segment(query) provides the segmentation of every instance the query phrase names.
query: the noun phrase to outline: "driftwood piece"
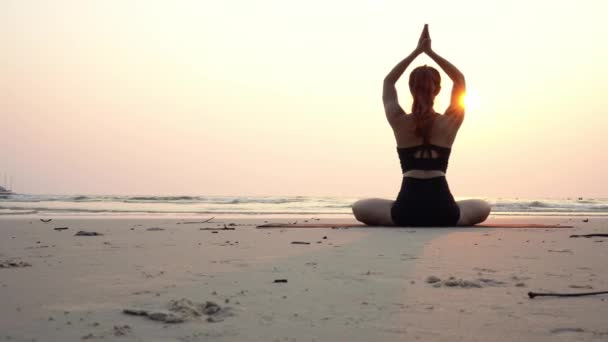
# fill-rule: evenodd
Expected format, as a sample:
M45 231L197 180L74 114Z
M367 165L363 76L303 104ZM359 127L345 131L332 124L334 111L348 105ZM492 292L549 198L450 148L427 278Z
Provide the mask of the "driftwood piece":
M204 221L194 221L182 222L177 223L179 224L196 224L207 223L214 219L216 217L212 217Z
M528 295L530 299L532 299L536 297L546 296L561 297L573 297L588 296L593 295L608 294L608 291L601 291L597 292L593 292L571 293L544 293L528 292Z
M209 231L221 231L232 230L236 230L236 228L230 227L225 227L223 228L200 228L200 230Z
M583 237L587 238L596 237L608 237L608 234L588 234L578 235L574 234L576 235L570 235L570 238L576 238Z

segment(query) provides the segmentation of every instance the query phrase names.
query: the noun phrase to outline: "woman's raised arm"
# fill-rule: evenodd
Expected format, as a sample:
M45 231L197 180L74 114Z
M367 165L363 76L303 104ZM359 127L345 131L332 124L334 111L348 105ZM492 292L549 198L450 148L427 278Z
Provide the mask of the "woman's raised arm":
M430 41L428 48L425 52L434 62L438 64L441 68L450 78L453 82L450 105L446 111L445 115L455 116L461 119L463 119L465 108L463 100L466 92L466 84L464 75L451 63L433 51L430 46Z
M394 67L385 78L383 84L383 95L382 97L387 119L391 124L395 122L395 120L405 115L405 112L399 104L397 93L395 86L396 83L414 59L424 51L427 44L431 44L428 38L428 27L426 24L425 26L419 40L418 45L414 51Z
M395 66L385 78L383 84L383 93L382 98L387 119L391 124L400 117L406 114L405 112L398 102L398 97L395 85L397 81L411 63L421 52L421 51L414 50L412 53Z

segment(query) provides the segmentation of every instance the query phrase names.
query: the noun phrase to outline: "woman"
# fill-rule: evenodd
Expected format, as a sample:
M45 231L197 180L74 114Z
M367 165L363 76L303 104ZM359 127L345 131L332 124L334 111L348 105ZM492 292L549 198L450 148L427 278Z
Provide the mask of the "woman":
M445 175L452 145L464 118L464 106L463 99L466 89L464 76L456 67L433 51L427 25L425 25L417 46L413 52L393 68L384 80L383 99L386 116L393 130L403 173L403 179L401 189L395 201L374 198L357 201L353 206L353 212L357 220L369 225L394 226L470 226L484 221L489 215L491 208L484 200L466 200L455 202L447 183ZM412 113L408 114L399 106L395 84L414 59L421 53L425 53L440 66L453 82L450 105L442 116L433 109L434 100L440 89L440 73L433 68L425 65L414 69L410 75L409 86L413 98Z

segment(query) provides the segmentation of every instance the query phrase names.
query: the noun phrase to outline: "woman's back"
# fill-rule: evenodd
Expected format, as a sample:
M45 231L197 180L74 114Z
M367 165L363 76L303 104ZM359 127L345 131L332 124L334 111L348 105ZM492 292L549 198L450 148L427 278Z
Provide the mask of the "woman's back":
M431 122L426 143L424 138L419 136L416 129L418 123L413 114L404 115L398 120L391 123L396 142L397 148L407 148L424 145L425 143L446 148L451 148L455 140L458 131L463 121L457 117L452 115L442 115L434 112L429 119Z

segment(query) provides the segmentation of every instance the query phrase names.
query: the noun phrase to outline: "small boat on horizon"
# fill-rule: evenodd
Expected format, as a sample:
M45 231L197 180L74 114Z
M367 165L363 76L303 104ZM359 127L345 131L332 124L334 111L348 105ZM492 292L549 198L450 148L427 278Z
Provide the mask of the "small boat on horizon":
M3 188L5 187L0 186L0 197L6 197L10 195L14 195L14 192L9 189Z
M4 174L4 183L0 183L0 198L5 198L11 195L12 195L16 194L11 190L13 183L13 177L6 174Z

